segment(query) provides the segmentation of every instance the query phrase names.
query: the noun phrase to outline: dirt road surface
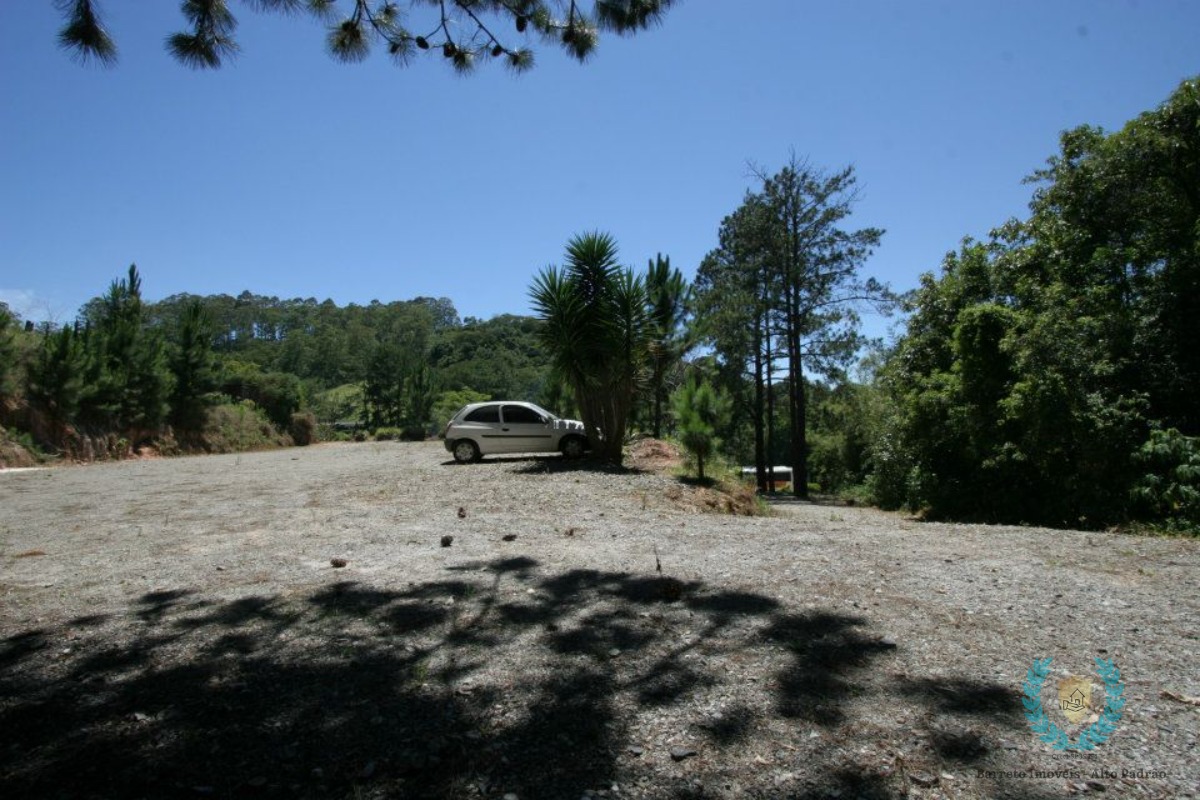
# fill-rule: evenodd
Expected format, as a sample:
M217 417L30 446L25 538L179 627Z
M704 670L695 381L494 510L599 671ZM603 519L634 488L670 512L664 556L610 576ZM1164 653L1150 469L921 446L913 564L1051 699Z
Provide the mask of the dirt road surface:
M1196 797L1199 782L1200 542L1100 533L925 523L872 510L805 504L781 506L771 518L697 513L687 487L665 473L603 471L549 457L453 465L439 444L366 443L0 474L0 798L300 797L305 798L1055 798L1077 796ZM1039 709L1077 745L1084 729L1112 733L1091 751L1055 750L1029 728ZM1089 677L1092 705L1076 727L1062 715L1056 686L1070 674ZM1023 683L1036 658L1051 661L1030 712ZM1095 660L1112 660L1120 674L1105 686Z

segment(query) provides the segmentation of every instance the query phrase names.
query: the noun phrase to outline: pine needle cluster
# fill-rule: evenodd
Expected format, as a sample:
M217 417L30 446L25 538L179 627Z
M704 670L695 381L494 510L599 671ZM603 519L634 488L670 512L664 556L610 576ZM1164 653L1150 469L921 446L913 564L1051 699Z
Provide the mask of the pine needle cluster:
M306 15L327 28L326 46L333 59L351 64L365 60L376 46L384 48L397 65L407 65L417 53L440 55L459 73L470 73L482 60L498 61L517 73L534 66L533 38L558 46L573 59L584 62L596 51L602 30L624 36L660 23L674 0L596 0L590 12L573 0L349 0L249 0L255 11ZM233 36L238 23L226 0L183 0L180 9L188 27L165 38L167 50L182 64L197 69L217 69L237 55L241 48ZM84 61L96 60L109 66L117 61L117 44L104 25L100 0L57 0L64 22L59 34L59 44Z

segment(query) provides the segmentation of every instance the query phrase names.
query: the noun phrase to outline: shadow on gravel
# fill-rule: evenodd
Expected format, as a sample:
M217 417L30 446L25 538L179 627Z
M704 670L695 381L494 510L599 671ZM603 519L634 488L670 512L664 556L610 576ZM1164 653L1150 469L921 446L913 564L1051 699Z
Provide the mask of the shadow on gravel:
M839 725L846 721L845 704L856 693L857 685L852 679L853 673L867 666L874 657L896 647L875 637L869 637L860 630L867 622L863 617L825 612L810 612L805 614L786 614L776 616L763 635L769 640L783 644L792 654L792 664L778 676L779 689L777 703L779 713L786 717L802 719L826 727Z
M487 461L506 462L523 462L523 465L514 471L519 474L552 474L578 472L629 475L644 474L644 470L626 465L618 465L590 458L568 459L558 456L543 456L539 457L515 458L502 458L490 457Z
M513 464L520 465L513 471L518 474L552 474L578 472L585 472L611 474L644 474L644 470L624 465L617 465L590 458L568 459L556 453L546 455L506 456L488 455L478 464ZM452 459L441 463L445 466L456 466L469 469L475 464L460 464Z
M80 619L57 628L25 631L0 641L0 794L7 798L254 797L350 798L573 797L621 783L624 796L709 798L684 769L721 771L722 754L742 755L762 713L736 703L718 719L697 720L688 701L710 688L731 687L743 678L730 674L732 660L771 664L775 673L750 678L773 682L777 715L833 728L849 718L857 675L874 668L891 646L868 634L868 619L823 611L791 611L769 596L631 574L583 570L541 575L537 560L520 557L458 567L451 579L392 587L340 581L306 594L255 596L216 602L192 587L152 592L112 619ZM756 797L907 797L907 781L845 765L830 758L801 765L808 783L784 791L764 772ZM1001 688L912 683L898 689L926 697L950 714L1011 715L1013 704ZM634 715L668 712L700 732L692 743L703 752L682 764L673 763L662 742L638 742ZM941 746L970 760L970 743L949 735ZM493 659L513 659L511 670L486 672Z

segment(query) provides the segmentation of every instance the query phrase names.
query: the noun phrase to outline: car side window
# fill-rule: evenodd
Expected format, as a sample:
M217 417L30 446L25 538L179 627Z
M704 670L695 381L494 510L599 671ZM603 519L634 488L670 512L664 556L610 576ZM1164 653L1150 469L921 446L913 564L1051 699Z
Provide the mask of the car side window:
M518 424L541 424L543 421L541 415L531 409L524 406L510 405L505 405L503 408L503 415L505 423Z
M500 410L498 406L485 406L476 409L468 414L464 419L465 422L500 423Z

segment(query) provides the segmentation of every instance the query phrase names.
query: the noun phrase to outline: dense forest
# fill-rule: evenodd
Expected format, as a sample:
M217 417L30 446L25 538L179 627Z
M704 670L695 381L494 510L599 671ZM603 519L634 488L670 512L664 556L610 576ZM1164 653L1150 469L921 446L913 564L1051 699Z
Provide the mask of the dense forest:
M361 306L253 295L175 296L153 303L142 298L136 266L83 308L77 320L60 327L17 319L0 304L0 418L6 438L41 452L85 459L119 456L148 445L161 452L216 451L347 437L422 438L433 434L465 402L490 398L528 399L618 433L614 461L627 434L678 437L703 471L707 463L753 464L764 491L774 464L791 468L798 496L813 489L942 518L1084 527L1140 524L1196 532L1200 522L1200 81L1189 80L1160 106L1111 134L1088 126L1062 133L1060 151L1027 180L1034 188L1027 218L1001 221L986 241L966 240L903 296L859 273L886 232L848 226L857 197L853 168L828 172L794 158L775 174L764 174L719 226L718 246L697 266L693 285L660 254L642 272L619 266L612 238L597 233L570 240L564 265L536 276L530 289L537 315L461 319L449 298L420 298ZM903 314L903 333L887 346L861 338L858 315L866 308Z

